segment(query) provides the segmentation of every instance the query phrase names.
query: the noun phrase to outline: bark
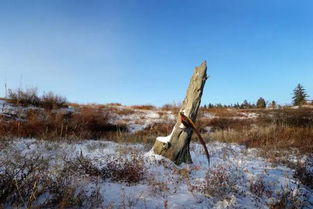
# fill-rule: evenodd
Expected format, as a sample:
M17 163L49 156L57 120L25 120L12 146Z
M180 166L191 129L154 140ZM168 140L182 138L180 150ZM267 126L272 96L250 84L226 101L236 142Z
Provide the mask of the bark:
M156 139L154 146L152 148L155 154L158 154L168 158L178 165L182 163L192 163L190 152L190 144L191 138L193 131L191 128L182 128L180 120L178 114L177 121L173 129L172 133L168 142L162 142ZM182 112L194 122L195 122L197 116L198 110L200 106L203 90L207 76L206 72L207 70L206 62L204 61L200 66L195 68L194 72L189 84L186 95L181 107L180 112Z

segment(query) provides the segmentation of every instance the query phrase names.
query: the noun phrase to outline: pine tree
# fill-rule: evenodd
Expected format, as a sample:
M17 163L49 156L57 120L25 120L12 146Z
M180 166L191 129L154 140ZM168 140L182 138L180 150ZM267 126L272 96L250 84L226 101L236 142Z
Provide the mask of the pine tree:
M247 102L249 101L245 100L244 101L240 106L241 109L248 109L251 105Z
M260 97L257 101L256 105L258 109L259 108L266 108L266 103L264 99L265 98Z
M306 103L306 99L308 96L305 91L304 87L300 84L298 84L296 88L293 91L294 96L293 96L292 100L293 98L293 104L296 105L301 105Z
M234 104L234 108L239 109L240 107L239 103L238 102Z
M274 108L275 109L277 105L275 101L273 100L271 103L271 108Z

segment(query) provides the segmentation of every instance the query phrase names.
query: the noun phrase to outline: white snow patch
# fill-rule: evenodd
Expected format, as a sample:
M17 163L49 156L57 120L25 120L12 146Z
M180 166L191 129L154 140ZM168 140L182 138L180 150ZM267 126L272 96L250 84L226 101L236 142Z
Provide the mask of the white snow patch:
M162 137L160 136L155 139L163 143L167 143L171 141L170 140L174 132L174 127L170 135L166 136L167 137Z
M146 171L147 179L133 185L128 185L124 183L112 182L110 180L90 179L83 182L79 181L80 188L89 191L90 196L97 187L103 199L102 208L111 204L111 208L120 208L122 203L128 204L135 208L163 208L165 203L170 208L264 208L268 208L270 204L278 202L286 188L292 190L294 195L304 198L304 208L312 208L313 202L313 191L303 185L293 176L294 170L284 166L274 166L265 159L258 157L256 149L247 149L243 146L235 144L228 144L217 142L212 142L207 144L211 157L211 167L207 166L206 157L200 144L191 143L190 148L193 164L184 164L177 166L169 160L150 151L146 154L146 146L139 144L118 144L113 142L88 140L80 141L74 143L66 142L53 142L30 139L13 140L9 146L0 150L0 162L11 159L18 153L27 158L39 154L43 159L47 159L51 168L51 175L62 167L64 156L70 159L78 157L81 153L95 165L100 166L107 163L107 156L123 156L127 158L134 153L142 157ZM213 193L205 194L197 188L206 188L205 182L207 178L214 178L215 174L221 172L226 175L226 182L233 182L234 191L229 187L224 187L230 192L225 192L218 196ZM266 195L259 197L250 191L251 182L261 178L265 184L263 185L273 193L269 199ZM180 171L187 171L187 176L180 175ZM216 193L222 190L217 183ZM220 186L224 186L222 181Z

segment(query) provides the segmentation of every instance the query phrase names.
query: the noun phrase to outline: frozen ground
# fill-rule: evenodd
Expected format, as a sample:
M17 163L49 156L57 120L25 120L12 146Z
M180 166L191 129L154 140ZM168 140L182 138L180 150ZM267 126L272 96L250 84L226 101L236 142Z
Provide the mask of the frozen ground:
M149 126L150 125L152 125L156 123L170 123L174 121L175 121L175 116L169 111L161 111L149 110L133 109L129 107L121 106L119 107L114 107L118 109L124 110L131 109L129 110L134 111L130 114L111 114L111 118L110 122L113 124L127 124L128 129L131 133L135 133L139 131L143 130Z
M107 208L267 208L285 199L298 208L313 208L313 191L294 178L294 170L283 166L275 166L257 155L257 149L247 149L240 145L215 142L207 144L211 157L211 164L209 168L200 144L191 144L191 151L193 164L177 166L167 160L148 151L149 147L139 144L118 144L107 141L97 141L87 140L73 143L67 142L50 142L31 139L21 139L12 141L2 148L0 152L0 164L9 160L13 161L18 158L28 159L38 155L39 159L48 161L49 174L53 175L64 166L65 159L69 161L82 156L98 168L105 167L109 159L128 158L134 155L144 163L144 178L137 183L129 184L110 179L83 177L75 179L77 194L83 191L87 196L81 207L86 208L90 207ZM49 199L49 194L43 194L32 204L35 206ZM91 206L89 201L96 192L99 196L100 201L95 205ZM308 162L313 160L305 158L295 160ZM2 166L0 173L5 171Z
M150 146L139 144L119 144L108 141L99 141L87 140L71 142L63 141L42 141L34 139L21 139L0 142L0 187L6 184L5 180L1 179L1 175L5 176L8 167L17 164L24 165L23 163L33 160L46 164L39 172L44 173L56 183L63 170L67 168L69 162L75 162L79 159L83 158L97 168L100 172L80 172L81 166L76 164L68 174L70 179L62 177L65 183L71 186L75 193L69 195L76 197L83 194L82 202L76 207L85 208L313 208L313 191L295 178L295 170L279 164L271 164L268 160L261 158L256 149L247 149L243 146L216 142L212 142L207 144L211 157L211 164L209 168L201 145L193 143L191 145L191 152L193 163L189 165L185 164L178 166L167 160L150 152ZM144 129L156 123L165 123L174 124L176 118L170 111L133 109L123 106L118 106L111 114L110 123L115 124L126 124L130 132L134 133ZM25 120L27 113L30 109L41 111L40 108L28 107L16 107L0 99L0 120ZM125 160L134 164L128 169L124 169L118 178L103 176L101 172L111 164L125 167ZM308 170L313 170L313 159L305 156L300 157L290 154L282 160L305 165ZM48 190L41 190L45 192L37 193L37 198L32 202L32 206L39 207L52 198ZM143 176L132 182L123 180L123 176L131 176L137 164L142 167ZM254 113L243 113L233 118L242 119L249 119L259 117ZM17 198L23 199L23 204L27 205L29 200L27 194L25 199L17 191ZM202 117L209 119L217 117L213 114L204 113ZM72 108L56 110L65 112L80 111ZM29 186L37 185L39 191L41 189L36 180ZM4 207L15 208L8 201ZM21 178L24 174L18 173L16 178ZM210 127L205 127L205 130L210 131ZM22 184L16 185L22 188Z

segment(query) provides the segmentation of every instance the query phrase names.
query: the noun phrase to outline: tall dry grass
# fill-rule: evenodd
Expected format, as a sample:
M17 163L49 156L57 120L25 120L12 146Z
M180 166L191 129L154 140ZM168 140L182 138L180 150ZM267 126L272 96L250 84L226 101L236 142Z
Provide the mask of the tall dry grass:
M236 120L229 118L217 118L210 120L208 124L212 127L213 132L209 134L211 138L225 142L232 142L243 144L249 147L284 148L297 148L306 153L311 153L313 149L313 111L310 109L283 109L281 110L266 110L258 111L259 117L252 120Z
M50 140L61 139L68 139L72 140L81 139L95 139L104 138L108 132L126 132L128 128L124 125L117 125L109 123L110 115L108 112L104 112L100 109L90 108L83 108L78 112L62 112L54 111L56 112L36 110L29 110L25 119L23 120L18 120L0 121L0 133L2 137L9 137L14 138L18 137L35 138Z
M49 92L45 93L41 96L38 95L38 90L35 88L31 88L23 90L24 89L19 88L15 90L9 89L8 93L8 97L7 101L16 105L26 106L30 106L30 105L38 107L40 107L51 110L51 109L55 109L68 106L67 105L67 99L52 92Z

